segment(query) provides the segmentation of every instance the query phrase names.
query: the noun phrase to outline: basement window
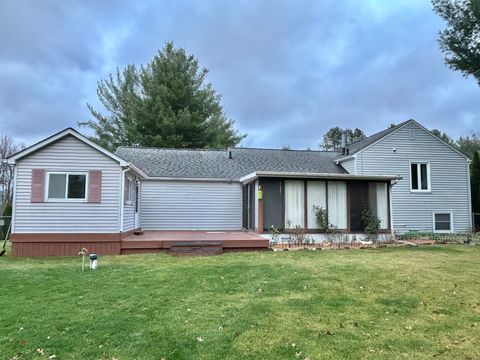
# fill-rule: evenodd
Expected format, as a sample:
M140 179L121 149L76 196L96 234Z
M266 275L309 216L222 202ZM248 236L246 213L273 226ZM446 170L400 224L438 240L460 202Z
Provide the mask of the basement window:
M433 220L434 232L439 233L449 233L453 232L452 219L452 212L434 212L433 216Z
M415 163L411 162L410 167L411 191L418 192L430 192L430 168L429 163Z
M47 200L59 201L63 200L82 201L86 201L86 189L87 177L86 173L69 173L49 172L47 175Z

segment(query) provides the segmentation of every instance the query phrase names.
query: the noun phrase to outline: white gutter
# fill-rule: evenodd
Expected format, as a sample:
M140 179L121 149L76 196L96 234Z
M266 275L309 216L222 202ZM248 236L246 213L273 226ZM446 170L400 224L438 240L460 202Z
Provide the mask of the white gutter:
M386 181L398 180L402 177L398 175L366 175L344 174L320 173L296 172L276 172L263 171L252 173L243 177L238 180L242 183L247 183L252 181L260 177L274 177L297 178L310 178L325 179L348 180L363 180Z
M350 159L355 158L355 154L351 155L349 155L341 157L336 159L335 162L337 165L342 162Z
M148 176L142 171L133 164L129 162L128 164L127 162L127 167L129 167L131 169L143 178L148 178Z
M152 180L155 181L187 181L208 182L224 182L231 183L233 182L238 184L239 180L232 179L212 178L195 178L173 177L147 177L143 180L148 181Z

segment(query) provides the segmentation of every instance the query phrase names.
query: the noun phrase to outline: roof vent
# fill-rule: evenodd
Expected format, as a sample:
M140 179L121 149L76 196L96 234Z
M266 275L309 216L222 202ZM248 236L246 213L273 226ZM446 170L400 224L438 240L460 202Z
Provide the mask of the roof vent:
M228 159L233 159L232 152L231 150L228 150Z

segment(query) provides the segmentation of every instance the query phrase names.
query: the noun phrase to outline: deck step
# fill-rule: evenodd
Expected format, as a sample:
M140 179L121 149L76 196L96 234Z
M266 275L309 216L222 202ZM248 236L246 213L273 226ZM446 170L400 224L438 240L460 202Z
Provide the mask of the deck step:
M175 241L170 244L170 254L178 256L199 256L218 255L223 253L223 246L222 242L210 241L187 241L189 242L181 241Z

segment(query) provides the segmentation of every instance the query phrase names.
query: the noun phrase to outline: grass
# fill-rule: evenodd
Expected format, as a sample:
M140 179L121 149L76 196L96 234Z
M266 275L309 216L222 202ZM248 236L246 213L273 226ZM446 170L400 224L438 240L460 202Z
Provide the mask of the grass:
M56 359L341 359L359 358L380 359L413 359L434 358L480 359L480 247L450 245L412 248L390 248L366 250L235 253L214 257L173 257L163 254L100 257L98 271L80 272L80 258L0 258L1 291L0 296L0 358L37 359L56 355ZM43 357L36 349L43 349Z

